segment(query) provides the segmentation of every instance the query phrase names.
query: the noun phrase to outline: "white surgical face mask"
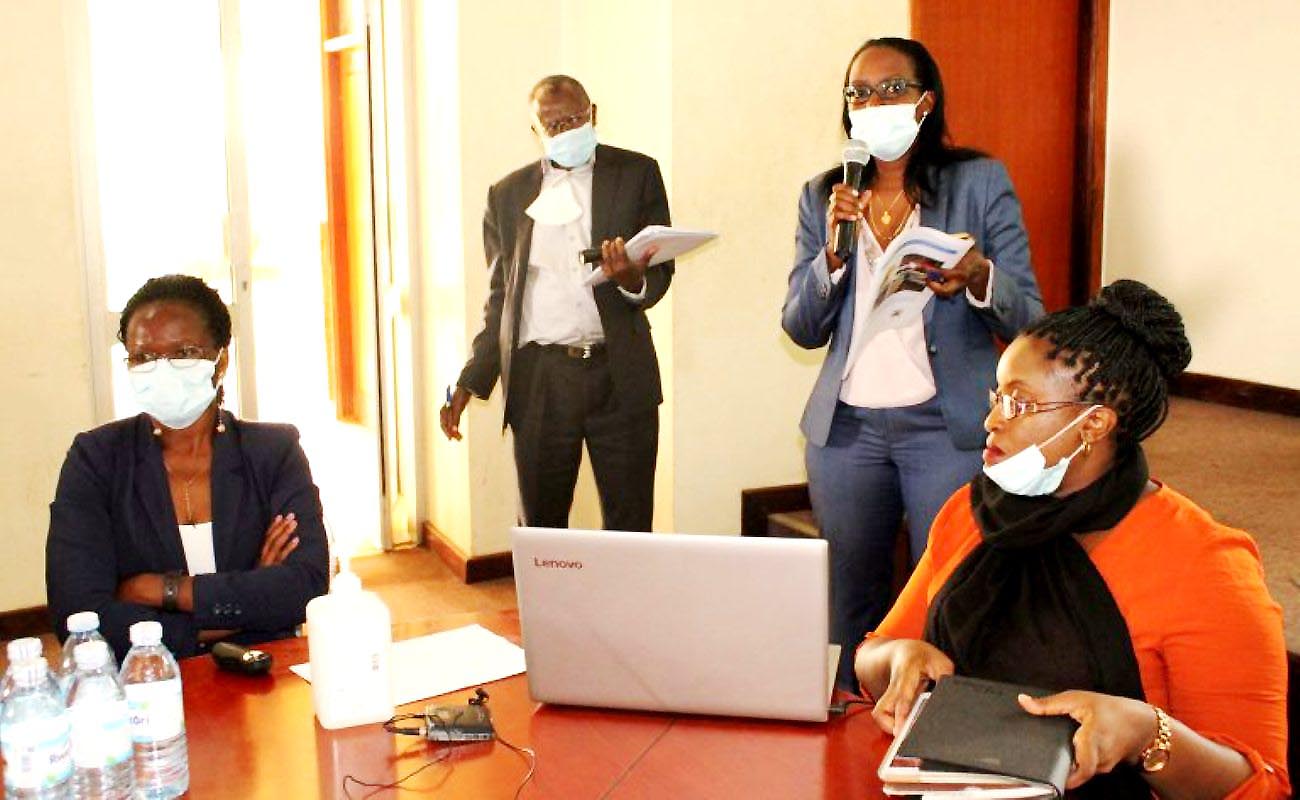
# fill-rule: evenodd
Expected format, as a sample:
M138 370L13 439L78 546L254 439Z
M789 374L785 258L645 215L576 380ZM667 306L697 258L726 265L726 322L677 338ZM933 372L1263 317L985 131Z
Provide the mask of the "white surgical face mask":
M1047 467L1042 448L1077 424L1101 405L1092 405L1059 431L1041 444L1032 445L998 463L984 466L982 472L1006 492L1021 496L1040 496L1053 493L1060 487L1071 460L1085 447L1082 441L1078 448L1051 467Z
M596 134L593 123L589 121L582 126L548 137L542 137L547 158L564 168L573 169L586 163L593 157L597 144Z
M174 367L168 359L161 358L151 363L147 372L139 367L129 370L129 377L136 400L143 410L160 423L171 429L185 429L197 420L215 399L217 388L213 382L216 360L199 359L192 366L180 368Z
M849 110L848 114L851 126L850 138L865 142L872 156L883 161L892 162L902 157L914 143L925 114L919 122L916 118L916 110L925 94L914 104L885 104Z

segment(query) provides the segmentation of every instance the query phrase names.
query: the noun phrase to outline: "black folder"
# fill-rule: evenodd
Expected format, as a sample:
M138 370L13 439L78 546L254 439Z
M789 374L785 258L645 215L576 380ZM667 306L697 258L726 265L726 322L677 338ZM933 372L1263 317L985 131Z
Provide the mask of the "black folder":
M947 676L939 681L898 748L898 756L920 759L924 770L994 774L1052 786L1061 797L1073 762L1072 737L1079 724L1067 716L1040 717L1029 714L1018 703L1017 694L1024 693L1038 698L1052 693L1040 689L958 676Z

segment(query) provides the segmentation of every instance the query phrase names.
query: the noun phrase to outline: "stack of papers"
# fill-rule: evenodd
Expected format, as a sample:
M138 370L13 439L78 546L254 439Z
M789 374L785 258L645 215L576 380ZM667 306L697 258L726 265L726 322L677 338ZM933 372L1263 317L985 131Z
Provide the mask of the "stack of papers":
M478 625L473 625L394 643L390 652L390 667L395 705L402 705L516 675L525 672L524 650L518 646ZM309 664L291 665L290 670L310 683L311 679Z
M643 229L624 244L629 257L633 260L640 260L652 245L659 248L648 264L652 266L678 257L717 237L717 233L700 230L692 230L651 224ZM585 285L593 287L601 285L610 279L597 267L584 280Z

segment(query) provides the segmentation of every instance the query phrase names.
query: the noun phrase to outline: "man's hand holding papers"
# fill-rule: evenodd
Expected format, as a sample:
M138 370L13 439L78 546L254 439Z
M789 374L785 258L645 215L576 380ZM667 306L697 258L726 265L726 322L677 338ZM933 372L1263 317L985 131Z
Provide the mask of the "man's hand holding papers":
M618 281L625 290L636 293L641 287L640 278L647 268L678 257L715 238L717 234L709 231L691 230L650 224L624 243L621 238L601 243L601 267L592 271L585 281L588 286L598 286L612 279ZM632 272L638 270L635 282L631 280ZM620 274L627 278L627 283L618 279Z

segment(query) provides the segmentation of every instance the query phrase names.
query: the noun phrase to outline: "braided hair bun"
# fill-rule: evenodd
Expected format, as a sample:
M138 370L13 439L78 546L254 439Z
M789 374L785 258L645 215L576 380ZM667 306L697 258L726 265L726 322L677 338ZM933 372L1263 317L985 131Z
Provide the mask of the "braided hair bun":
M1187 367L1191 359L1191 347L1186 335L1181 315L1165 297L1141 282L1123 279L1104 287L1090 305L1114 317L1127 333L1143 344L1157 364L1166 379L1174 378Z
M1053 345L1047 356L1072 368L1081 387L1079 399L1109 406L1120 418L1115 437L1121 446L1133 446L1159 428L1168 414L1168 381L1183 371L1191 360L1191 349L1180 314L1167 299L1146 285L1132 280L1119 280L1105 287L1087 306L1066 309L1040 318L1026 327L1023 334L1049 341Z

